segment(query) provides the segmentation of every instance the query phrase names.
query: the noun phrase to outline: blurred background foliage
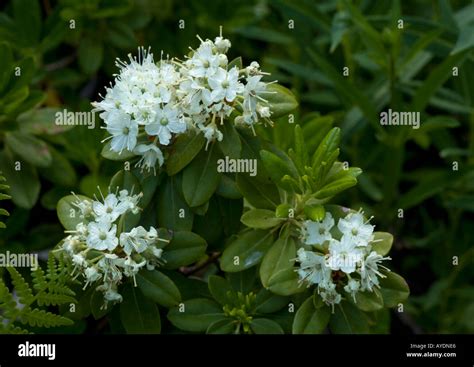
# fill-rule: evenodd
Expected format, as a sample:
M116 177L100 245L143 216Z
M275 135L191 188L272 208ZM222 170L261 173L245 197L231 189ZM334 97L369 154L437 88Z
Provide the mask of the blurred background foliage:
M408 280L412 293L403 313L392 312L391 330L395 333L474 333L474 327L474 213L474 5L471 1L425 0L410 1L288 0L179 1L175 0L10 0L2 3L0 18L0 168L11 189L12 203L5 204L10 216L0 234L1 251L44 251L55 245L64 236L54 211L58 199L72 191L92 196L98 184L104 190L120 163L107 161L100 157L102 133L97 115L95 128L54 125L56 111L91 111L90 102L97 99L116 72L115 58L124 59L140 45L150 46L156 56L185 54L198 33L203 38L217 36L220 24L235 47L229 52L243 56L245 63L256 60L279 81L292 89L302 103L294 122L302 124L306 140L310 145L334 126L341 126L343 136L342 155L349 163L364 170L357 189L350 189L341 202L350 207L362 207L374 217L378 229L394 232L393 268ZM421 113L421 127L381 127L378 114L389 109ZM258 131L286 150L292 140L293 119L285 118L277 121L275 128ZM16 161L21 162L21 170L15 171Z

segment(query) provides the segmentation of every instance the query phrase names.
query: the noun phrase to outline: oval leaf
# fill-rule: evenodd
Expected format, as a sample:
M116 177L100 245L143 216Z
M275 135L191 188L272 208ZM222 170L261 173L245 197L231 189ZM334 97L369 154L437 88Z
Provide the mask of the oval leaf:
M205 240L201 237L191 232L183 231L175 232L173 238L169 244L165 247L162 258L165 262L164 268L173 269L188 265L193 263L203 256L207 245Z
M328 325L331 314L329 307L322 307L317 309L314 305L313 295L305 300L296 313L293 323L292 332L294 334L322 334Z
M182 184L184 197L190 207L196 207L205 204L210 198L217 188L220 178L220 176L217 171L217 157L215 144L210 146L209 151L202 151L184 171Z
M284 334L284 332L280 325L276 322L275 321L263 318L256 318L258 319L253 319L250 325L252 330L255 334Z
M261 229L267 229L272 228L282 223L284 219L276 217L274 211L263 209L252 209L243 214L241 218L241 222L247 226L247 227Z
M215 322L222 320L224 316L222 308L215 302L211 300L203 298L197 298L185 302L170 310L168 314L168 318L172 324L181 329L187 331L202 332L206 330L209 326Z
M84 218L80 218L81 213L79 209L73 204L79 200L84 200L92 202L90 198L80 195L69 195L60 199L57 205L57 214L60 221L63 226L66 230L75 230L78 223L84 222Z
M221 258L221 267L224 272L237 272L251 267L259 263L266 252L271 246L273 242L273 235L270 231L258 230L252 230L242 234L227 247L224 251Z
M167 173L171 176L176 174L179 172L190 163L203 147L206 140L202 134L191 129L188 133L179 135L174 143L173 142L172 150L166 162Z
M130 285L125 286L122 292L123 301L120 305L120 314L122 323L125 329L128 334L158 334L161 330L161 322L158 307L151 301L146 298L138 289L129 284Z
M152 301L157 303L165 307L171 307L177 305L181 300L180 292L172 280L162 273L156 270L151 271L147 270L143 270L135 277L139 288L145 296Z

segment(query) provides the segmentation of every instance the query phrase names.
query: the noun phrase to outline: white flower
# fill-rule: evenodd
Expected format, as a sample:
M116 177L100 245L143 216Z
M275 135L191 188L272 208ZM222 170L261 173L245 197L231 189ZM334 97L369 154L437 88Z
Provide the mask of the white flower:
M310 245L322 245L326 241L330 241L332 238L330 231L334 225L335 221L331 214L332 213L327 212L322 222L307 220L304 222L303 231L304 243Z
M115 302L119 303L122 302L123 298L116 290L112 289L108 289L104 294L104 299L109 302Z
M270 118L271 116L271 112L269 107L267 106L263 106L259 103L257 103L256 110L258 114L260 117L265 118Z
M340 241L333 239L330 241L329 250L330 257L327 260L328 266L333 270L340 270L347 274L349 274L355 271L357 265L359 264L363 257L362 251L356 248L350 237L343 236Z
M98 201L94 201L92 205L97 221L103 221L114 222L118 217L126 212L128 208L127 203L121 202L120 203L118 199L115 194L109 193L105 198L103 203Z
M319 284L330 279L331 271L326 265L325 257L311 251L306 251L302 248L300 248L297 253L297 259L300 263L300 267L298 270L298 274L301 281L306 281L311 284Z
M341 295L336 291L336 287L334 283L327 283L325 287L326 288L321 289L319 293L321 297L325 303L332 306L333 308L333 313L334 311L334 305L340 303L342 299Z
M231 46L231 42L227 39L224 38L220 36L218 37L216 37L214 43L219 53L226 53Z
M123 276L121 270L118 268L123 264L124 260L123 258L119 257L115 254L110 254L106 253L99 261L97 264L99 271L104 274L105 282L112 283L116 283L120 282Z
M153 226L149 233L141 226L132 229L130 232L126 233L125 232L120 235L120 245L124 248L124 252L129 255L134 251L138 253L142 253L147 249L149 245L155 242L157 238L156 231Z
M164 162L164 158L162 153L160 149L156 145L152 144L140 144L135 148L134 153L142 156L140 160L138 161L136 165L148 170L152 169L155 170L156 162L158 161L160 168Z
M100 250L107 250L111 251L115 249L118 244L118 240L116 234L117 227L114 223L112 226L109 222L92 222L88 224L88 230L89 234L87 238L87 243L88 247L93 249Z
M379 277L382 278L386 277L379 271L379 266L388 272L390 270L384 266L379 264L384 260L390 260L390 257L384 257L378 254L373 250L362 262L359 271L361 278L361 290L363 291L367 290L372 292L374 286L379 287Z
M206 41L201 43L199 47L193 55L192 58L187 61L187 64L190 70L189 74L194 77L209 77L213 75L216 71L219 66L219 59L218 55L214 54L213 50L214 44L210 41Z
M246 78L246 82L243 93L244 98L243 107L243 116L244 122L248 124L252 124L258 122L258 118L256 110L257 108L257 100L265 101L259 96L266 92L266 83L261 82L262 75L254 75Z
M344 290L348 293L351 294L355 302L355 297L360 288L360 282L357 280L352 278L348 281L347 285L344 286Z
M208 143L217 139L218 141L222 141L223 137L223 133L219 130L215 124L209 124L211 125L203 126L199 126L199 129L204 132L204 137L207 139ZM207 144L206 147L207 149Z
M246 73L248 76L252 76L260 74L260 66L258 62L254 61L252 61L249 66L248 65L245 69Z
M142 267L146 265L147 261L145 260L139 263L135 262L129 255L124 262L123 266L124 272L124 274L128 277L132 277L134 281L134 285L137 286L135 276L139 271Z
M80 199L73 193L77 200L73 203L74 206L78 208L81 213L80 218L84 219L92 214L92 202L88 200L82 200Z
M82 267L86 265L86 262L84 256L81 254L75 254L72 256L72 260L73 264L79 267Z
M244 86L238 81L239 76L239 72L237 67L233 67L230 71L227 71L222 68L218 68L215 74L211 77L208 80L209 85L212 89L211 98L214 102L218 102L224 100L228 102L232 102L236 98L237 94L242 92Z
M132 151L136 144L137 143L138 127L137 123L136 123L130 119L130 116L123 114L117 114L113 121L110 121L106 126L107 131L112 135L111 146L111 150L121 153L123 150L127 150Z
M138 214L140 210L140 209L137 204L140 199L143 195L141 193L137 195L129 195L127 190L121 190L119 193L119 200L121 204L122 205L123 205L134 214Z
M101 276L96 267L92 266L85 269L84 274L88 283L90 283L94 282L100 278Z
M183 133L186 129L186 123L184 123L178 114L179 112L177 109L169 105L167 105L163 108L158 107L156 111L156 117L154 122L150 124L145 126L145 130L149 135L154 136L158 136L161 145L169 145L171 137L171 133Z
M373 238L373 234L374 226L366 223L362 213L350 213L344 218L339 219L338 228L344 236L349 237L353 243L354 242L356 246L366 246Z

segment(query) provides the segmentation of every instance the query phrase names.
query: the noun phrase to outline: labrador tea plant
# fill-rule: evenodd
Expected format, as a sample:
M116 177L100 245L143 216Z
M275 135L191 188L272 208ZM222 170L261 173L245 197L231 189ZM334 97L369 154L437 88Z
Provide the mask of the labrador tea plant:
M320 141L316 151L309 151L299 125L295 124L295 141L286 153L259 136L258 130L281 123L298 104L290 91L269 78L256 61L244 67L241 58L228 59L231 42L220 35L214 41L199 39L199 46L180 59L163 55L157 61L149 49L140 48L137 57L126 62L117 61L119 72L101 100L92 104L105 124L106 136L102 156L124 164L110 182L109 192L92 198L74 194L61 199L58 204L58 216L68 235L53 252L70 263L71 277L82 284L76 292L79 308L66 316L77 319L91 315L97 319L106 316L112 329L132 333L155 333L175 330L212 333L362 333L377 332L378 323L388 318L388 308L402 308L409 291L403 278L391 271L389 253L393 238L389 233L375 231L374 218L366 218L361 210L353 210L333 203L337 194L355 185L361 170L338 161L341 131L335 127ZM235 167L245 167L245 162L255 162L257 170L251 174ZM222 159L232 163L225 172L217 168Z

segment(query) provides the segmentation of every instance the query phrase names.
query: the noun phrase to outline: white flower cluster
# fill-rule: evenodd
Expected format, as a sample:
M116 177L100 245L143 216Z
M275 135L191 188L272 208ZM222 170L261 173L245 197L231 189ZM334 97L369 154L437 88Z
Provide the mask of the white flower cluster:
M111 143L110 149L120 154L126 149L142 157L137 165L149 170L154 169L157 162L161 166L164 162L164 156L160 148L170 144L174 135L179 135L190 129L196 129L202 132L208 143L214 140L222 141L223 136L217 125L230 116L237 107L242 113L235 119L235 123L242 123L251 126L261 120L270 122L271 111L264 97L267 84L260 80L266 73L261 71L258 62L252 62L248 67L241 69L236 66L230 67L226 54L231 45L230 41L220 36L213 41L200 39L201 45L182 61L175 59L162 59L156 64L150 51L140 47L138 59L129 55L129 63L117 61L120 72L115 79L115 84L106 89L106 94L102 101L92 103L96 111L101 111L100 117L105 121L105 128L110 134Z
M70 233L64 240L59 250L67 256L73 264L75 276L82 275L86 281L84 289L91 283L98 284L96 290L104 292L105 308L108 302L122 302L122 297L117 291L118 286L122 281L124 277L132 277L136 286L135 276L139 270L145 267L150 271L160 264L162 249L157 247L158 241L166 241L159 238L157 230L151 226L149 232L141 226L134 228L130 231L120 233L117 224L120 223L120 218L128 212L136 214L140 210L137 205L141 195L129 195L128 190L123 190L116 194L110 193L101 200L78 200L72 204L80 211L80 217L84 221L77 224L76 229L65 233Z
M355 299L357 292L367 291L372 292L375 287L379 287L379 279L384 277L379 268L389 271L386 267L380 264L384 260L390 260L390 257L383 257L373 250L371 244L375 242L373 234L374 226L365 221L362 212L350 213L344 218L340 218L336 230L334 218L328 211L323 221L319 222L308 220L303 223L302 232L302 240L307 245L315 246L316 251L307 251L302 247L297 252L299 267L297 271L301 282L305 282L309 285L317 285L319 293L325 303L333 306L341 301L342 297L338 291L343 290Z

